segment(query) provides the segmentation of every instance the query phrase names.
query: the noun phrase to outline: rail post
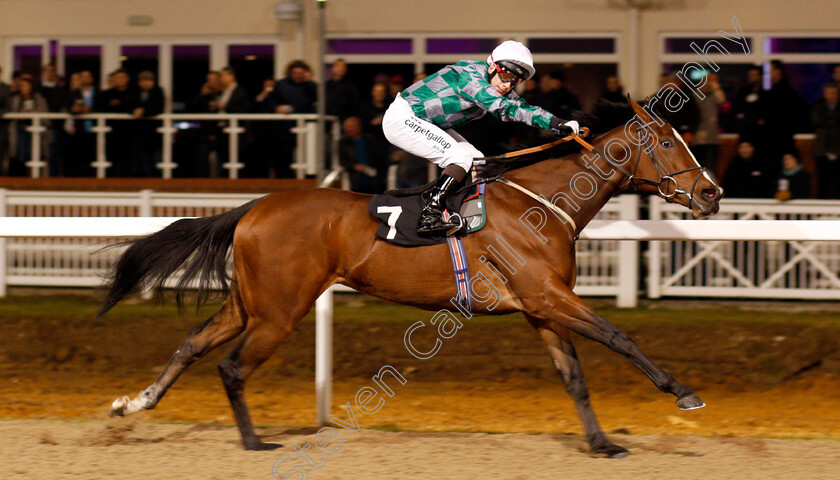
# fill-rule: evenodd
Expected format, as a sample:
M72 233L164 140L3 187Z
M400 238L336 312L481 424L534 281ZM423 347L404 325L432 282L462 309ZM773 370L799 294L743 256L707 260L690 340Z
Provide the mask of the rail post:
M25 129L32 134L31 159L25 165L31 169L31 178L37 178L41 177L41 168L46 166L48 164L41 160L41 137L43 132L47 131L47 128L41 125L41 118L36 116L31 118L32 124Z
M316 413L318 425L326 425L330 417L331 411L332 383L333 357L333 287L329 287L326 291L321 294L316 301Z
M163 122L161 127L157 128L157 132L162 133L162 153L161 162L156 165L162 172L162 178L171 180L174 169L178 167L178 164L173 162L173 135L178 130L174 128L172 118L168 114L160 116Z
M0 237L0 297L5 297L7 293L7 262L6 253L7 241L5 237ZM7 189L0 189L0 217L5 217L7 213Z
M618 272L619 289L617 297L617 307L622 308L633 308L637 306L638 297L639 259L639 241L625 241L619 243ZM633 221L638 220L639 201L637 195L622 195L618 197L619 203L619 213L620 219Z
M229 135L229 143L228 162L222 165L225 168L229 170L229 179L238 179L238 171L245 165L239 161L238 155L239 153L239 134L245 132L244 128L239 127L238 118L231 118L228 126L222 130Z
M107 161L106 148L106 134L112 130L111 127L107 126L105 116L98 116L96 119L96 126L92 127L92 131L96 133L96 160L90 164L96 171L96 178L102 179L106 177L106 169L112 165L112 163Z

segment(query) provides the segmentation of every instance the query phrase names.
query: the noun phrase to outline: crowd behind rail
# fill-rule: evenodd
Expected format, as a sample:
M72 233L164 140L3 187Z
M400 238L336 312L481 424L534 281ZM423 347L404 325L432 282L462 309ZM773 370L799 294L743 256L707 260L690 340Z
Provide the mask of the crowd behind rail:
M702 90L706 98L701 102L694 96L677 112L658 111L682 134L700 163L721 176L727 196L750 198L840 198L840 65L834 68L832 78L827 78L820 99L810 106L788 79L783 62L773 60L770 67L770 89L765 89L762 66L751 67L743 87L728 99L714 74L710 72ZM161 156L160 121L151 118L164 112L166 93L158 86L154 72L144 71L132 79L123 68L110 73L104 91L99 89L90 70L75 72L62 79L51 64L42 66L40 78L21 72L14 72L11 85L0 82L0 113L64 112L73 115L93 113L131 114L133 121L109 121L106 156L112 165L108 177L157 177L155 167ZM326 112L342 121L342 137L339 142L339 161L348 173L352 190L374 193L384 190L388 168L397 164L397 187L409 187L423 185L427 179L427 161L390 147L381 129L382 118L392 99L412 82L424 78L423 72L410 79L384 74L377 75L368 93L348 79L348 64L340 59L332 64L326 87ZM261 92L250 92L238 83L236 71L230 67L208 72L205 81L186 110L192 113L315 113L318 93L309 65L297 59L288 65L283 79L264 78ZM47 176L92 177L97 145L93 119L72 118L46 121L47 131L40 136L42 160L48 163ZM238 152L245 164L241 177L260 178L295 177L292 167L297 140L290 122L254 122L247 124ZM177 141L178 177L219 177L230 151L224 121L199 121ZM562 69L536 75L520 88L524 99L563 118L582 107L578 97L568 88ZM489 118L469 125L462 134L487 155L515 146L540 142L532 128L503 124ZM28 121L0 118L0 175L27 176L26 162L31 158L33 145ZM805 171L793 141L796 133L813 133L814 172ZM720 133L737 134L737 155L724 169L719 168ZM627 101L619 77L605 77L602 98L615 102ZM670 83L681 86L681 80L671 72L662 74L659 86Z

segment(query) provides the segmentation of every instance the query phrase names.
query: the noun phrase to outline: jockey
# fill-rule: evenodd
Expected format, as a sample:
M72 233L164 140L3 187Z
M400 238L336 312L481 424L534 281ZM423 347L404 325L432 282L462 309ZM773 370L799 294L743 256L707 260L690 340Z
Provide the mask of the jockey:
M545 110L528 104L513 91L518 84L532 77L535 72L531 53L525 45L515 41L505 41L496 47L486 62L463 60L448 66L408 87L397 96L384 115L382 125L385 136L394 145L410 153L428 159L443 168L442 174L433 187L419 219L417 233L422 236L443 235L460 225L442 219L442 212L446 206L446 198L457 189L471 167L474 158L484 156L452 128L482 117L488 112L504 121L518 121L562 136L580 132L577 121L564 121Z

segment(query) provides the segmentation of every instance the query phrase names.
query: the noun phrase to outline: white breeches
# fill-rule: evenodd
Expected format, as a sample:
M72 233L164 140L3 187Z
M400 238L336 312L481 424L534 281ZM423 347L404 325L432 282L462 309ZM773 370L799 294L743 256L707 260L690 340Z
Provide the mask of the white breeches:
M417 156L428 159L442 168L452 165L458 165L468 172L472 166L473 159L484 155L453 129L444 130L427 121L416 116L407 101L398 95L384 115L382 125L385 136L392 144L399 148Z

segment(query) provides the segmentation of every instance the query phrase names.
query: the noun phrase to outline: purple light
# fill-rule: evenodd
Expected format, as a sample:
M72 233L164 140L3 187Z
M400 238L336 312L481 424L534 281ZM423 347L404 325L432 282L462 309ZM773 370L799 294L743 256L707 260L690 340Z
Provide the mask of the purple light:
M274 45L229 45L229 56L234 57L240 57L250 55L265 56L274 57Z

